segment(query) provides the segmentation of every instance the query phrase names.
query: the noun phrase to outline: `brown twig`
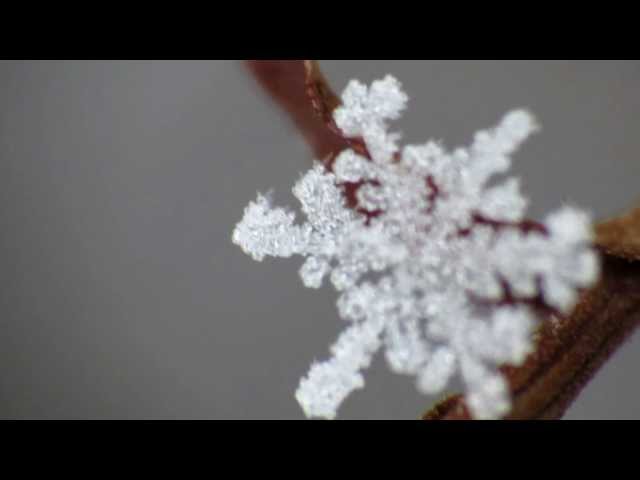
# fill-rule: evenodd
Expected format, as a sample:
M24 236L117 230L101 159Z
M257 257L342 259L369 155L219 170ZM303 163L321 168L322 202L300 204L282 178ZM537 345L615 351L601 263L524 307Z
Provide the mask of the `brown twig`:
M286 111L298 129L302 133L317 159L324 159L328 156L347 147L348 143L337 131L331 118L331 112L339 103L339 99L329 87L320 70L316 61L310 60L250 60L245 63L250 71L260 84L280 107Z
M514 403L508 419L559 419L590 379L640 323L640 208L622 216L596 225L596 244L602 253L602 275L597 285L582 294L580 301L571 314L563 317L547 313L536 336L536 348L521 367L505 367L501 369L508 380ZM330 166L334 156L348 146L366 154L361 140L343 138L333 122L331 113L339 104L339 100L327 83L315 60L268 61L248 61L249 68L274 100L288 113L311 146L315 155ZM459 395L446 399L422 416L425 420L471 419L463 397ZM349 197L353 196L355 186L347 186L346 192ZM539 228L538 224L528 223L524 227Z

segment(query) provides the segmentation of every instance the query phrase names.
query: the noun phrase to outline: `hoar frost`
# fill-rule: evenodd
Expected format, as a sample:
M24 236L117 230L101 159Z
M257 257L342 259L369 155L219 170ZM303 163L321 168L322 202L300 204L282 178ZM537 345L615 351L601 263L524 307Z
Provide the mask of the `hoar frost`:
M503 364L520 365L533 347L532 334L536 318L527 301L538 297L555 310L566 313L575 304L579 288L590 286L598 276L598 260L591 246L590 216L579 210L566 206L548 216L539 230L522 228L527 201L520 192L518 179L512 178L488 185L492 178L510 168L510 156L537 127L532 117L525 110L508 113L496 128L477 133L470 148L449 152L436 142L398 148L399 135L388 131L388 121L398 119L408 100L398 81L389 76L368 86L352 80L342 95L343 104L334 113L334 121L346 137L364 139L370 159L346 149L337 156L331 172L318 163L292 188L308 221L296 224L294 212L272 206L268 197L261 195L245 209L244 217L233 232L233 241L256 260L297 255L307 257L299 273L308 288L319 288L327 276L339 293L337 308L347 327L332 346L330 359L313 365L300 384L295 396L308 417L334 418L341 403L353 391L365 386L361 371L369 366L375 353L383 347L388 363L395 372L416 376L418 389L425 394L440 394L455 374L464 383L467 403L475 419L500 418L510 410L509 387L497 368ZM347 208L343 187L345 183L357 184L358 210ZM505 285L509 290L509 301L505 301Z

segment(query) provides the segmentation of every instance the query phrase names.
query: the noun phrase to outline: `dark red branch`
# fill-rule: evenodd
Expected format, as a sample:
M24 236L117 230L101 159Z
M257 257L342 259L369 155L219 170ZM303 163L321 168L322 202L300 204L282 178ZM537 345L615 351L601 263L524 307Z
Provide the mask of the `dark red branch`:
M346 148L349 144L338 132L331 119L331 112L339 104L339 100L333 93L324 79L315 61L307 60L250 60L245 63L252 74L277 104L286 111L298 129L304 136L318 160L324 160L329 156Z

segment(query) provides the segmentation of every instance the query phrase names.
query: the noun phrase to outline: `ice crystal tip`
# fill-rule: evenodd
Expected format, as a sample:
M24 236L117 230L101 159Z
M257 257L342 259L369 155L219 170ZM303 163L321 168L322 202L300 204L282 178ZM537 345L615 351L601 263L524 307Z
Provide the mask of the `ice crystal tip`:
M388 121L398 119L408 100L398 81L389 76L368 86L352 80L342 95L343 104L333 113L337 125L346 136L364 139L370 159L348 149L337 155L332 173L317 163L292 188L307 221L296 224L294 212L272 206L268 197L261 195L245 209L244 217L234 230L233 241L255 259L300 255L307 258L299 271L305 287L319 288L327 276L339 293L337 304L339 315L349 324L330 349L330 359L314 364L298 386L296 398L308 417L334 418L341 403L353 391L365 386L361 371L369 366L373 355L382 348L392 370L415 377L418 390L426 394L440 394L455 375L463 381L468 405L474 418L499 418L510 410L509 388L497 368L503 364L520 365L533 348L531 334L537 319L529 306L532 299L540 299L551 308L567 312L575 303L579 289L591 285L598 277L598 258L591 244L591 217L575 207L563 207L549 215L538 229L523 227L527 204L516 178L507 178L488 186L490 179L510 168L510 155L539 127L531 114L521 109L508 113L496 127L476 133L471 147L450 152L436 142L397 148L398 134L388 132ZM342 183L357 184L358 212L346 206Z

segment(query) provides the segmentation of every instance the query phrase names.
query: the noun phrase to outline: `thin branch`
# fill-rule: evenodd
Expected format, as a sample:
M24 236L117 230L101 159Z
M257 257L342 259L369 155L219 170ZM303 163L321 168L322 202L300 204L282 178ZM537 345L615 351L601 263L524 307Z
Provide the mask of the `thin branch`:
M260 84L272 98L289 116L297 128L301 132L312 149L314 155L319 159L324 159L328 156L347 147L348 143L338 132L331 118L331 112L340 102L338 98L329 87L320 70L316 61L310 60L250 60L245 63L250 71Z

